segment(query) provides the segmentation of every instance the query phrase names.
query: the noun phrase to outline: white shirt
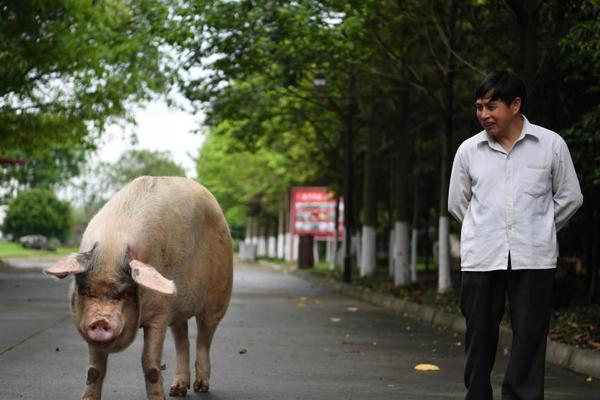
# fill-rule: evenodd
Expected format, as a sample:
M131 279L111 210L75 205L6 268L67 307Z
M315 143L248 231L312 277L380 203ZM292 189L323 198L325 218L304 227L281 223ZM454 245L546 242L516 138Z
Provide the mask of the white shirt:
M467 271L507 270L509 251L512 269L547 269L556 267L558 252L556 234L581 205L583 200L577 176L566 143L557 133L532 124L525 117L521 134L508 154L485 130L463 142L456 152L449 187L448 210L462 223L461 238L461 270Z

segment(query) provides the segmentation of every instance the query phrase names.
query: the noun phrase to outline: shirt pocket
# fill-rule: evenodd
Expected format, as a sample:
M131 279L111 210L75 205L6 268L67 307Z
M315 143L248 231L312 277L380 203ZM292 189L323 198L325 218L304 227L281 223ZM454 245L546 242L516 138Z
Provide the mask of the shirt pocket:
M542 165L527 165L526 167L524 183L525 184L524 191L531 196L536 197L540 197L550 192L551 188L551 175L549 167Z

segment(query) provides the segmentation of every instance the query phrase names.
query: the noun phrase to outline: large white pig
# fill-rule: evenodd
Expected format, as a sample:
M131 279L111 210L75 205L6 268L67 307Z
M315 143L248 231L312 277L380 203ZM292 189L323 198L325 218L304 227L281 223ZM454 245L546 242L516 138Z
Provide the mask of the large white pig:
M101 399L102 384L106 373L108 354L122 350L132 343L139 327L144 330L144 344L142 364L149 399L165 399L163 381L160 370L163 345L167 327L170 327L175 340L177 364L175 377L170 389L170 396L185 396L190 385L188 318L195 317L198 331L196 345L195 378L193 386L195 391L208 391L210 372L210 346L213 335L229 304L232 285L232 243L229 229L219 205L209 191L199 184L189 179L174 177L140 177L131 182L115 195L92 219L83 236L79 253L70 255L44 271L59 278L74 274L75 278L71 293L71 310L75 325L89 346L89 366L83 400Z

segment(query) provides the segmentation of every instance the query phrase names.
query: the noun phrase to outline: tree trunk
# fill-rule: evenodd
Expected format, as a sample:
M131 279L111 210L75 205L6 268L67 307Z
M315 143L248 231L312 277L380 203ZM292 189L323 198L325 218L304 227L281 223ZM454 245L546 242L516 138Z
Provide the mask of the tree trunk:
M251 243L252 229L252 217L248 216L246 218L246 223L245 236L244 243L248 244Z
M285 243L285 199L283 195L281 202L276 235L276 257L279 259L284 259Z
M375 141L373 129L373 109L369 119L369 129L367 132L367 141L364 172L363 201L364 218L362 230L362 257L360 263L360 272L361 276L371 276L375 272L376 264L376 214L375 185L374 151Z
M538 95L537 71L538 65L537 36L538 14L542 1L538 0L505 0L514 13L516 18L519 29L519 37L520 53L519 72L527 87L528 91L528 98L526 111L532 120L537 120L539 111L536 106L538 103L537 99Z
M409 249L408 196L409 174L409 151L410 147L408 143L407 126L409 106L409 91L407 87L403 87L401 96L398 116L397 137L397 177L395 219L395 254L394 281L396 286L403 286L410 282L410 272L408 267L409 261Z
M449 245L448 196L449 174L449 147L451 140L453 129L454 83L455 67L456 62L454 54L450 49L454 49L457 5L455 0L451 0L449 5L448 20L448 46L446 58L446 73L444 85L445 93L445 122L442 134L441 164L440 173L440 198L438 240L439 245L438 250L438 293L444 293L450 291L452 286L451 279Z
M330 262L330 270L335 270L337 263L338 253L339 231L340 211L339 213L340 207L340 194L336 192L336 201L334 221L334 231L332 249L333 254L332 254Z
M349 101L347 113L345 117L344 147L345 159L344 188L345 196L344 201L345 243L345 248L343 274L343 280L348 283L351 281L352 269L351 247L352 241L352 235L354 226L353 221L353 162L352 157L353 153L354 120L356 112L355 85L355 78L353 74L350 74L349 87Z
M411 264L410 268L411 276L411 282L417 282L417 260L418 238L418 191L415 184L415 188L413 194L413 213L412 224L411 247Z
M389 218L389 239L388 260L389 276L394 278L395 254L395 221L396 187L397 181L396 177L397 173L396 162L396 158L392 157L390 161L390 180L389 178L390 185L389 208L388 206Z

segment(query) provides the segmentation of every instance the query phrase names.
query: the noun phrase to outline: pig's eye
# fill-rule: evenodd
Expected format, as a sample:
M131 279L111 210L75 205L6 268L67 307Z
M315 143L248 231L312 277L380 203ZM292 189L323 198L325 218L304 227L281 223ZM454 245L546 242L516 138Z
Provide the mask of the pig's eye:
M96 297L93 293L90 287L79 287L78 291L79 295L92 298Z

